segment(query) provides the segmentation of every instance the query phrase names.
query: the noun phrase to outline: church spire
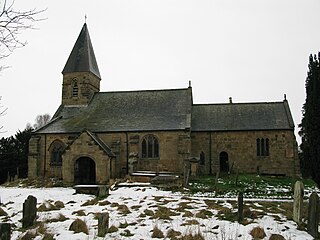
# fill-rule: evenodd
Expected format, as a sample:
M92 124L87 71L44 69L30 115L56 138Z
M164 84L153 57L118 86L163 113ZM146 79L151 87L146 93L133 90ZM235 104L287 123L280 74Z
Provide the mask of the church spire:
M75 44L68 59L62 72L63 74L67 73L86 72L90 72L100 79L101 79L100 74L96 60L94 52L86 23L85 22Z

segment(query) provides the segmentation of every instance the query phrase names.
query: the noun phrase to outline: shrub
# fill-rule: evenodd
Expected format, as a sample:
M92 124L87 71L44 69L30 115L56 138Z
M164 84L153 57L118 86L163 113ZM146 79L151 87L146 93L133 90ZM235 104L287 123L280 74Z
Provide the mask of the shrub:
M118 207L118 211L122 214L126 215L130 213L131 213L131 212L127 206L125 205L119 205Z
M266 237L266 235L264 229L260 227L256 227L252 229L250 233L253 238L256 239L264 239L262 238Z
M54 235L50 233L45 233L42 239L43 240L54 240Z
M118 228L113 225L109 227L107 232L110 233L117 232L118 230Z
M79 219L77 219L73 221L69 228L70 231L75 231L73 232L78 233L82 232L88 235L89 232L86 224L83 220Z
M129 225L126 220L124 223L120 223L119 226L119 228L125 228Z
M45 222L49 223L56 222L61 222L66 220L69 219L62 214L60 212L59 215L57 217L50 219L49 219Z
M124 232L120 233L121 236L130 237L135 235L131 233L130 230L126 229L125 228Z
M205 209L200 210L197 214L196 212L195 217L205 219L212 216L214 214L210 211Z
M190 233L188 234L187 234L183 236L182 236L181 240L205 240L205 239L202 235L201 233L197 233L193 235Z
M54 204L54 205L57 209L58 210L59 210L65 207L64 203L61 201L56 201Z
M72 212L72 215L74 215L74 214L78 216L86 216L85 212L83 211L85 210L80 210Z
M188 219L185 223L181 224L181 226L194 225L199 225L199 222L197 220L193 219L189 220Z
M98 199L96 198L89 200L82 204L81 206L85 206L94 205L98 203Z
M154 238L164 238L164 236L163 232L159 229L157 225L155 226L154 227L152 231L153 232L151 237Z
M278 234L272 234L269 239L270 240L285 240L285 239L282 235Z
M178 239L179 236L181 236L181 232L173 230L174 229L170 229L167 233L167 238L171 239L173 240Z
M167 207L159 206L159 207L156 211L154 215L154 218L157 218L165 220L171 220L170 216L174 216L179 215L181 214L174 212L168 208Z
M0 216L7 216L8 215L0 206Z
M31 240L35 238L36 237L36 233L35 233L31 231L27 231L20 239L21 240Z

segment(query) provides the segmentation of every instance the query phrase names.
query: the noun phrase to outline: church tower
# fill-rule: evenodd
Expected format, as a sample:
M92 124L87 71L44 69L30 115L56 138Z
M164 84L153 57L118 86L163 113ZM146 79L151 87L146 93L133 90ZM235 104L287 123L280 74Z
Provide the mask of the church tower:
M68 106L81 105L87 105L95 92L100 92L100 82L101 78L89 34L86 22L83 26L81 31L74 46L62 72L63 76L62 97L62 105Z

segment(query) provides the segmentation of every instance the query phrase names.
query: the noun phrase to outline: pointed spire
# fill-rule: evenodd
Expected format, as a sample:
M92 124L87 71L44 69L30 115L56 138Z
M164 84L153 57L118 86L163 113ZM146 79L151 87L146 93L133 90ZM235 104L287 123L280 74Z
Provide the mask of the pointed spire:
M90 72L97 76L100 80L101 79L99 71L94 52L86 23L85 22L76 42L73 48L64 68L62 72L63 74L67 73L82 72Z

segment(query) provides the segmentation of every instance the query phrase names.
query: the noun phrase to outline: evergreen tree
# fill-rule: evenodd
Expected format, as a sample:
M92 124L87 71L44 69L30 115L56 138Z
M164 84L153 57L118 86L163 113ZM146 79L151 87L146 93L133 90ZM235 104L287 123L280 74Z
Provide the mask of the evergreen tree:
M299 133L302 138L301 149L303 153L301 160L301 166L305 173L309 174L317 184L320 188L320 173L319 175L320 167L320 66L319 62L320 58L320 52L317 57L315 54L314 56L310 55L309 59L308 72L305 85L306 89L306 100L303 106L303 117L302 121L300 125L300 131Z
M33 128L28 128L23 131L18 131L13 138L13 136L6 138L0 139L0 184L5 182L7 180L8 174L14 177L17 173L17 168L19 171L19 177L27 177L27 172L28 152L29 140L31 136Z

